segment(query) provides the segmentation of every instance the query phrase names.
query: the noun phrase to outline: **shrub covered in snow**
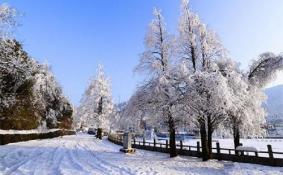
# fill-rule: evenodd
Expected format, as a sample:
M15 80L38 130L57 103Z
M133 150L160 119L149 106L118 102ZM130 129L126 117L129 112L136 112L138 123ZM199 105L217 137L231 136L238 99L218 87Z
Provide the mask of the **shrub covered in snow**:
M41 125L47 125L48 128L52 128L60 126L70 128L71 124L72 107L68 101L63 95L61 88L56 81L50 70L45 65L41 65L28 56L28 55L23 49L21 45L18 41L10 39L0 39L0 82L1 80L0 89L0 129L33 129L38 127Z
M72 107L62 92L61 88L55 79L48 66L40 64L34 60L24 51L20 42L12 38L11 34L12 28L17 25L17 13L15 9L5 4L0 6L0 129L25 129L46 128L56 128L54 127L70 128L72 123Z

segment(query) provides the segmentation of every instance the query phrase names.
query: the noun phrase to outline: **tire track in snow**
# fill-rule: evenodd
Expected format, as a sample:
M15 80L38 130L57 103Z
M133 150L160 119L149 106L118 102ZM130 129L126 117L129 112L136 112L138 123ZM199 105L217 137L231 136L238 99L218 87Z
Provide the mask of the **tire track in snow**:
M110 174L111 170L109 167L103 166L95 159L94 158L91 153L87 150L86 149L85 147L78 144L77 147L77 151L76 149L75 155L78 161L79 160L85 167L86 168L93 173L100 174Z
M84 150L85 148L85 151L92 155L92 159L94 159L95 164L98 166L103 168L107 170L106 172L102 172L110 175L115 174L119 174L123 175L125 174L132 175L136 173L132 172L131 171L129 168L121 167L120 167L100 158L100 156L99 156L94 153L98 153L97 150L96 150L89 146L91 144L83 144L79 143ZM112 151L107 153L113 154L115 153L119 154L119 152L113 152L113 150L111 150ZM101 152L101 150L99 150L99 154L105 154L105 152ZM101 143L97 143L97 142L93 144L102 144L102 141ZM102 146L105 147L105 146L106 145ZM109 151L111 151L110 150L106 150Z
M42 171L43 169L48 170L49 168L44 165L49 164L51 163L47 161L53 156L57 153L55 152L58 151L59 147L54 147L53 142L55 142L59 140L57 139L50 139L48 140L42 140L42 142L34 142L35 144L30 147L32 147L36 148L32 151L36 153L34 154L33 154L26 159L22 161L15 167L17 169L11 174L17 174L21 173L22 174L27 171L27 169L31 172L39 171L40 170ZM41 165L40 169L37 169L38 165Z
M83 164L79 161L78 157L77 157L73 154L78 151L78 147L77 147L76 143L71 143L72 147L73 145L72 149L69 148L66 155L63 160L64 169L72 169L72 171L71 173L88 174L94 174L89 170L91 169L87 168L85 164ZM62 171L62 175L63 174L69 175L70 173L69 171Z
M7 173L7 175L15 173L18 174L22 172L18 170L20 169L19 168L25 164L31 161L35 161L33 160L35 159L42 154L44 154L43 150L42 152L37 151L40 149L34 149L31 153L27 154L30 155L24 158L22 156L17 158L18 159L17 161L18 163L11 165L13 166L7 167L4 171L4 175L6 175ZM19 152L23 151L24 150L20 150Z
M53 140L51 139L50 138L49 142L37 142L40 144L32 145L31 149L32 148L36 147L32 151L27 153L29 156L23 159L24 158L20 156L17 158L19 162L11 167L7 167L9 168L5 171L5 174L30 174L30 173L34 174L34 172L40 172L37 174L41 174L43 173L39 173L43 170L47 170L51 167L46 167L46 163L50 165L53 161L49 162L47 161L51 159L55 156L58 151L59 147L55 147L51 145L53 145ZM24 151L26 151L26 149L18 148L19 152ZM38 169L38 165L41 165L40 169Z

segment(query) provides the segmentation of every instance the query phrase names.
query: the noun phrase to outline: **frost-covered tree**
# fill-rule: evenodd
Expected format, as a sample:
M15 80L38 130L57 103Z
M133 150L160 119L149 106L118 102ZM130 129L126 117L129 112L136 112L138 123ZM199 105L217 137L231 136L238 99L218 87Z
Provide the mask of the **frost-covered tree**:
M34 102L37 108L40 109L42 118L41 123L44 128L45 124L48 128L53 128L57 127L66 128L70 129L72 124L72 107L67 98L63 94L61 86L59 85L51 71L51 69L48 64L39 65L38 70L34 77L35 81L35 86L34 84L33 90L35 98Z
M111 92L109 80L105 75L103 69L104 68L100 65L99 64L96 76L93 80L91 80L85 92L81 101L81 103L78 109L79 113L77 114L80 115L82 121L84 125L86 125L89 127L95 127L99 129L100 130L105 129L109 132L110 126L111 118L113 110L113 105ZM98 137L101 138L101 135Z
M174 105L173 102L175 96L174 93L174 89L172 85L173 78L171 74L172 66L171 67L172 45L172 37L168 34L164 20L160 10L154 9L153 16L154 14L154 18L150 24L148 32L145 39L145 45L146 49L141 56L139 65L137 66L137 70L149 73L151 76L145 85L145 86L150 87L146 93L145 91L145 96L151 94L152 99L145 98L141 103L147 104L151 104L152 109L157 109L159 110L154 112L156 114L152 117L158 117L159 122L166 123L169 133L170 137L169 141L170 147L170 157L176 156L175 132L176 126L175 120L172 109ZM137 95L140 95L141 90ZM160 108L155 107L159 106Z
M129 127L129 123L131 123L132 119L131 117L126 114L126 107L128 103L129 102L122 102L114 105L113 116L114 114L114 119L111 123L114 130L118 131L119 130L127 130Z
M183 79L183 92L186 92L185 97L187 100L184 104L185 108L191 109L191 112L185 116L196 122L195 126L200 129L203 152L203 159L206 160L211 157L211 137L213 132L221 122L225 120L226 114L222 108L227 107L228 102L226 98L230 95L227 87L225 78L220 74L216 64L215 65L215 60L222 58L226 52L216 34L206 27L201 21L197 15L193 13L190 9L188 0L183 0L181 6L181 14L179 22L178 55L181 61L182 73L180 74L186 74L187 78ZM211 83L214 87L209 88L207 82ZM220 103L219 101L221 96L223 96L222 100L226 102ZM210 109L209 106L215 106L215 110ZM202 104L212 103L203 107ZM219 91L219 88L223 88L223 92ZM194 93L187 93L194 89ZM196 99L202 101L202 103L194 100ZM189 114L194 110L195 114ZM191 104L187 102L191 100Z
M234 67L230 69L232 71L226 73L231 84L231 88L233 88L235 104L233 109L230 109L229 114L229 118L228 123L232 131L234 139L234 143L235 149L240 143L240 138L248 136L253 137L261 136L265 134L263 126L264 126L266 113L263 107L263 103L266 98L262 89L276 77L277 72L283 69L283 59L282 55L276 55L272 53L268 52L260 55L258 59L253 61L247 74L243 73L237 68L227 61L219 64L223 67Z
M181 7L181 13L179 21L179 28L178 26L179 31L178 44L177 43L178 49L178 54L181 59L182 63L186 65L191 72L199 70L206 69L209 65L212 59L215 59L223 56L226 52L216 34L216 33L207 28L206 24L203 24L197 15L191 11L189 4L189 0L182 0Z
M71 128L66 124L71 122L72 108L69 102L63 95L62 91L51 72L43 65L41 65L28 56L28 55L22 48L21 44L15 40L7 39L1 39L0 42L0 82L1 80L0 89L0 113L2 121L1 124L1 128L6 129L34 129L38 127L42 128L46 128L44 123L47 123L47 128L61 127L66 128Z
M0 82L0 128L5 129L16 129L55 128L53 127L69 128L72 121L72 108L68 100L64 97L61 89L51 72L46 66L40 64L30 57L23 49L21 43L12 38L11 34L13 30L18 24L17 20L18 12L13 8L6 4L2 4L0 7Z
M150 80L137 88L136 92L132 95L127 104L125 108L124 114L127 121L127 119L131 122L127 122L126 128L133 128L137 133L141 129L145 129L145 124L144 126L145 122L147 126L151 126L155 128L162 129L166 131L168 130L168 122L164 113L165 112L164 105L167 102L164 102L162 94L159 90L156 90L156 87L158 87L158 80L156 79L152 79L154 80ZM176 123L176 118L174 120Z
M186 83L188 83L184 87L184 97L181 102L183 109L187 111L186 119L190 121L192 126L199 128L201 139L203 158L203 160L207 160L211 157L212 139L212 135L213 133L221 123L227 119L227 113L225 109L229 108L232 105L230 99L231 95L226 78L217 70L209 72L205 71L201 72L197 72L187 77Z
M0 7L0 83L0 113L2 121L1 128L12 127L17 128L17 126L12 126L9 124L14 122L3 122L8 119L14 120L8 109L10 109L18 103L27 103L28 100L24 101L20 100L22 98L27 98L31 100L31 92L30 88L33 84L32 73L36 64L33 60L29 59L28 55L22 48L21 44L15 40L9 37L10 31L16 26L17 22L16 18L18 12L7 4L1 4ZM33 123L32 125L37 125ZM5 127L6 123L8 125ZM32 111L33 109L29 110Z
M263 126L265 122L265 118L266 114L262 105L265 99L265 95L260 89L255 86L250 84L245 74L240 70L238 65L230 59L222 59L217 62L221 72L227 79L231 94L230 100L233 104L230 108L226 109L229 117L223 124L227 129L229 133L232 133L234 139L234 143L235 149L240 143L240 137L250 136L251 137L262 136L264 133Z
M2 129L32 129L37 127L37 123L36 116L33 114L35 110L33 104L33 95L32 88L34 84L34 79L32 75L36 71L37 65L33 60L29 58L27 53L23 50L21 44L15 40L7 39L0 39L0 83L0 115L1 120L0 124Z
M146 71L152 75L148 81L144 85L140 86L129 102L130 109L136 114L142 114L143 118L148 112L151 116L151 121L156 125L167 126L170 136L170 155L175 157L175 131L180 121L184 121L183 117L186 112L186 118L194 123L193 125L199 127L201 131L204 150L207 150L206 157L211 151L207 148L211 148L211 136L213 131L227 116L223 108L228 106L228 102L229 92L219 90L227 90L226 80L218 70L216 64L212 62L216 59L221 57L225 51L215 34L208 29L201 22L197 16L191 12L188 6L188 1L183 1L179 27L180 35L178 39L177 52L181 60L181 65L176 67L172 63L171 58L173 49L172 44L172 38L167 34L161 13L155 10L155 18L151 24L149 32L146 39L146 50L143 54L138 68ZM214 84L216 87L209 87ZM186 111L184 109L192 109ZM201 83L196 83L201 80ZM215 108L208 108L210 106Z
M198 44L197 39L198 35L197 30L200 22L198 16L191 12L188 5L189 1L187 0L183 0L181 6L181 14L179 22L179 32L180 34L178 39L179 41L178 49L179 47L179 53L181 56L183 62L189 66L192 70L196 71L197 67L198 58L197 51L198 53L197 44Z
M229 115L229 119L224 123L232 134L234 139L234 143L235 149L240 143L240 138L248 136L253 137L263 136L266 133L263 127L266 121L265 120L266 113L263 107L263 104L266 98L262 89L264 87L275 78L278 71L282 70L283 66L283 57L280 55L276 56L275 54L271 53L264 53L259 56L258 60L253 61L253 63L250 67L250 69L246 75L230 60L221 60L217 65L221 67L222 73L224 73L227 78L230 85L229 85L233 93L233 97L232 99L234 106L228 110Z

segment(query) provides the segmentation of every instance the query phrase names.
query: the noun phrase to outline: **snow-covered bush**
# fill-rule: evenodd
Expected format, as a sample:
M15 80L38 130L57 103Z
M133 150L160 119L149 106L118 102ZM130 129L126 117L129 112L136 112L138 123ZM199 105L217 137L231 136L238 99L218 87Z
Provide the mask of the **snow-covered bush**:
M33 105L33 93L32 88L34 84L34 79L32 75L34 74L37 67L36 62L29 58L26 52L22 48L20 43L15 40L6 39L8 40L0 39L0 81L0 106L1 106L0 110L1 128L8 129L17 129L22 128L31 129L37 127L38 121L34 120L38 114L32 115L35 108Z
M13 38L12 34L13 30L18 24L17 18L19 13L13 8L6 4L1 4L0 7L0 122L0 128L5 129L27 129L42 128L46 127L51 128L57 127L70 128L72 121L72 108L68 100L64 97L61 89L48 67L44 65L41 65L31 58L28 55L23 49L21 44Z
M71 115L72 117L72 107L67 98L63 94L62 89L56 80L49 67L46 63L42 65L39 65L38 70L34 76L35 81L35 85L33 86L33 90L35 99L34 103L38 109L40 109L41 114L42 118L41 121L46 123L47 127L50 128L60 127L67 128L71 128L72 122Z
M33 129L39 127L41 124L46 123L48 128L52 128L60 126L70 128L70 124L65 124L71 122L72 108L68 100L64 97L61 89L51 72L45 65L41 65L28 56L28 55L22 48L21 44L15 40L7 39L1 39L0 42L0 88L0 110L1 128L6 129Z

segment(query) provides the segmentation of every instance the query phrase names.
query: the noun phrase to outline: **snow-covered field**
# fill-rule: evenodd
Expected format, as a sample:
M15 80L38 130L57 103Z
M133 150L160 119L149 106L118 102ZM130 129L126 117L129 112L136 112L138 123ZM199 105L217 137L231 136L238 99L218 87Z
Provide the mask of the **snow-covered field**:
M120 146L115 145L106 140L98 141L93 136L85 135L79 135L75 136L66 136L58 138L43 140L38 140L16 143L0 146L0 175L24 175L28 174L41 175L57 175L55 174L77 175L86 174L84 175L109 174L160 174L164 175L169 174L220 174L218 175L227 174L235 175L250 174L260 175L263 174L278 175L283 174L283 168L279 168L248 164L236 163L212 160L207 162L202 162L199 158L183 157L169 158L167 154L138 150L134 155L126 154L119 152Z
M260 151L267 151L267 145L272 145L273 151L282 152L283 152L283 139L241 139L240 141L243 145L244 146L249 146L257 148ZM234 147L233 139L214 139L212 140L217 141L220 143L220 147L223 148L229 148L233 149ZM189 139L184 142L184 144L188 145L192 145L196 146L198 140L200 143L200 139ZM216 146L215 142L213 146L216 147Z
M259 151L267 151L267 145L272 145L272 148L273 152L283 152L283 139L241 139L240 141L243 145L244 146L249 147L253 147L257 149ZM212 139L219 142L221 148L227 148L234 149L234 146L233 139ZM189 140L186 140L183 144L196 146L197 145L197 141L201 142L200 141L199 139L193 139ZM274 154L274 157L277 158L283 158L283 154ZM259 156L264 157L268 157L268 155L263 153L259 153ZM216 147L216 143L214 141L213 146L214 147ZM223 150L222 152L224 152Z
M267 145L271 145L272 147L273 152L281 152L283 153L283 139L241 139L240 142L246 147L253 147L257 149L258 151L262 151L267 152ZM215 141L219 142L221 148L225 148L234 149L234 146L233 139L213 139L213 147L216 148L216 143ZM197 146L197 141L201 142L200 139L186 139L183 142L184 145L195 146ZM277 158L283 158L283 154L278 154L274 154L274 157ZM268 157L268 154L263 153L259 153L259 156L262 157ZM164 140L158 140L155 142L160 143L166 143L166 141ZM221 152L225 153L229 153L227 152L229 151L221 150ZM146 142L153 142L153 140L146 140ZM137 141L142 141L142 138L138 138ZM214 150L212 151L216 152L216 150ZM231 153L233 154L234 152L232 151ZM253 153L251 153L249 154L253 155Z

